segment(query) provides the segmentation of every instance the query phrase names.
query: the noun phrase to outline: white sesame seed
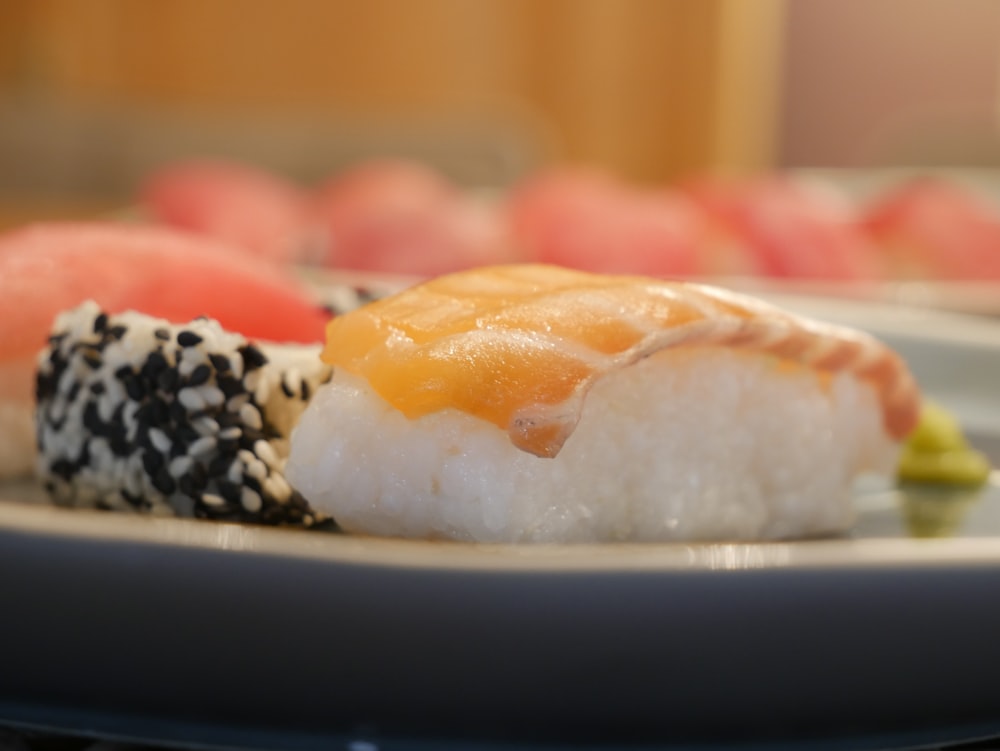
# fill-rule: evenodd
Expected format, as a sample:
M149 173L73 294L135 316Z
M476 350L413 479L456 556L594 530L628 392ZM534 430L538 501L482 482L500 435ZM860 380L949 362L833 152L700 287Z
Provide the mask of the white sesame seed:
M258 369L247 374L242 380L244 388L249 392L255 392L262 378L262 370Z
M245 462L246 470L246 475L253 477L259 481L263 481L269 474L267 466L261 461L255 457L251 457L251 459Z
M136 416L140 408L139 402L129 401L125 406L122 417L124 424L129 431L130 436L134 436L134 428L137 427Z
M260 430L264 427L260 412L253 404L247 403L240 407L239 412L239 416L242 423L253 430Z
M279 459L273 448L267 441L261 439L254 442L253 451L257 457L266 464L272 467L278 465Z
M149 431L149 438L154 447L161 453L167 453L170 449L172 444L168 436L159 428L151 428Z
M143 492L142 475L141 470L140 472L128 472L124 475L123 482L125 490L134 497L142 496Z
M187 454L192 457L201 457L209 454L216 449L217 443L215 436L203 436L190 444L187 450Z
M291 494L291 488L280 474L272 474L262 482L262 488L266 494L281 502L288 500Z
M69 393L77 379L74 373L70 369L66 369L60 377L57 387L57 391L61 396L65 396Z
M219 440L236 440L240 438L242 434L242 429L238 426L232 426L223 430L222 429L218 435Z
M219 424L215 419L205 416L192 421L192 427L202 436L209 436L217 434L219 431Z
M194 412L204 409L206 406L205 400L196 388L183 388L178 392L177 397L178 401L190 412Z
M294 368L290 368L285 374L283 380L289 391L294 395L292 396L301 394L302 382L302 377L299 371Z
M208 385L204 385L199 388L201 395L207 406L218 407L223 405L225 401L225 394L217 387Z
M241 354L234 352L228 356L231 367L232 376L238 379L242 378L244 371L244 362Z
M209 506L217 507L225 505L225 499L219 495L211 493L203 493L201 497L202 502Z
M247 393L241 393L233 396L227 401L226 406L227 411L234 413L238 413L241 408L246 404L249 403L250 395Z
M190 471L194 464L194 459L188 455L181 455L173 459L168 466L168 472L173 478L178 479Z
M259 404L266 406L274 384L267 379L261 377L257 382L256 386L253 390L255 401ZM255 371L252 375L255 375L261 371Z
M250 488L244 486L241 490L241 503L243 507L247 512L254 513L258 511L262 508L263 503L259 494Z
M108 392L100 396L97 402L98 412L100 419L106 422L110 422L113 416L114 410L120 402L113 400Z
M233 483L237 484L241 483L243 479L244 469L243 463L235 459L230 465L227 471L227 480Z
M62 400L57 400L52 406L49 411L49 419L53 422L60 422L64 419L68 404Z

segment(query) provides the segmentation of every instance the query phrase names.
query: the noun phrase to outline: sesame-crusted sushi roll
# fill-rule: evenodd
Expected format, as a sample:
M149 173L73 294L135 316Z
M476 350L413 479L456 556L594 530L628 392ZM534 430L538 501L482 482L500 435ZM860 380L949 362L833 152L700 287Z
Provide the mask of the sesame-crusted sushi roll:
M331 368L318 359L319 348L307 345L258 345L223 329L216 321L201 317L182 326L133 312L110 316L90 301L57 317L49 342L38 358L36 424L39 453L36 472L56 504L255 523L333 528L330 517L313 511L284 478L289 432L317 387L330 378Z
M916 423L920 394L903 360L863 332L805 319L745 296L706 286L635 277L597 275L540 265L514 265L472 270L435 279L331 321L323 360L334 367L334 378L320 389L293 430L287 475L313 506L334 515L346 532L489 542L531 542L773 539L844 531L854 519L851 486L856 475L869 470L892 472L899 442Z

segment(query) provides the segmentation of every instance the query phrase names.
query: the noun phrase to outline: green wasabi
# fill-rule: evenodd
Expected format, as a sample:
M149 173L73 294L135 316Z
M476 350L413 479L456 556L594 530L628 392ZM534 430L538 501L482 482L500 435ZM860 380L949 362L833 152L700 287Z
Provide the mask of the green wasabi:
M988 480L992 467L984 455L970 446L954 416L939 405L926 401L922 408L920 420L917 427L905 441L898 468L898 478L905 482L973 486L982 485Z

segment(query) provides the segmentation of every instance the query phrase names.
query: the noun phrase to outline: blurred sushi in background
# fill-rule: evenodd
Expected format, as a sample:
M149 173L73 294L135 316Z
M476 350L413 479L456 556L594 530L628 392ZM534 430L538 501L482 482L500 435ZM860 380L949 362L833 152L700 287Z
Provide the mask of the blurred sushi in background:
M422 277L493 264L523 261L551 263L589 271L649 274L670 277L722 277L853 282L923 279L1000 279L1000 211L986 197L956 181L943 178L906 180L859 200L831 180L806 179L781 170L734 177L702 175L660 184L639 184L594 167L556 166L539 169L508 186L463 186L430 165L411 160L375 158L333 173L315 185L300 184L255 166L203 161L168 165L148 175L137 200L146 220L222 240L255 256L279 263Z

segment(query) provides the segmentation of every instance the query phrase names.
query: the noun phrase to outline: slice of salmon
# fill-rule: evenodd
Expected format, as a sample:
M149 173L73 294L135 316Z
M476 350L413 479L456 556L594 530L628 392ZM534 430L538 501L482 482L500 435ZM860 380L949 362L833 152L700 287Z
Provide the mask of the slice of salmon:
M901 357L865 333L801 318L750 297L707 286L640 277L597 275L544 265L513 265L482 268L441 277L336 319L328 325L324 361L365 378L376 393L411 419L451 407L491 422L507 432L515 446L542 457L555 456L574 429L588 388L600 377L670 347L734 347L757 352L827 373L847 371L871 384L880 399L886 431L898 440L917 423L919 390Z

